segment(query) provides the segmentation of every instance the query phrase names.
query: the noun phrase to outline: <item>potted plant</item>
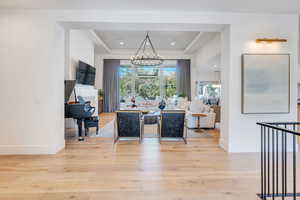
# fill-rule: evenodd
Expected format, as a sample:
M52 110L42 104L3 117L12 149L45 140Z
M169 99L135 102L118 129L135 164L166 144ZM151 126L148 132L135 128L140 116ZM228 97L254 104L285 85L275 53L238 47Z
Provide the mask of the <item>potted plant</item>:
M99 100L103 100L104 93L103 89L98 89L98 98Z
M182 93L179 93L178 95L178 99L188 100L187 99L187 98L186 94Z
M103 101L104 93L103 89L98 89L98 114L102 113L103 111Z
M179 92L178 97L185 98L187 96L183 93L180 93Z

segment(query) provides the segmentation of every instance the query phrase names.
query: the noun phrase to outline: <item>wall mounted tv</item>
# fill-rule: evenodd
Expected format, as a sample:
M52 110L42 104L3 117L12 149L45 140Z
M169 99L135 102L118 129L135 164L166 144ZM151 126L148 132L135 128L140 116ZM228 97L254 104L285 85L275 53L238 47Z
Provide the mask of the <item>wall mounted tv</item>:
M79 64L76 73L76 82L80 84L90 85L94 85L95 84L96 68L93 67L88 64L81 61L79 61Z

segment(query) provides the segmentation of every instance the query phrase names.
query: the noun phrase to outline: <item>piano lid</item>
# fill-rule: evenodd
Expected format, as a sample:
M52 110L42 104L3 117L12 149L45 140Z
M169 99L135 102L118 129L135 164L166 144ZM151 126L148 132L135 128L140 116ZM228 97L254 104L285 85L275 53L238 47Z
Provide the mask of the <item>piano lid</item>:
M73 90L74 90L75 84L76 84L76 80L66 80L64 81L65 89L65 103L66 103L68 102Z

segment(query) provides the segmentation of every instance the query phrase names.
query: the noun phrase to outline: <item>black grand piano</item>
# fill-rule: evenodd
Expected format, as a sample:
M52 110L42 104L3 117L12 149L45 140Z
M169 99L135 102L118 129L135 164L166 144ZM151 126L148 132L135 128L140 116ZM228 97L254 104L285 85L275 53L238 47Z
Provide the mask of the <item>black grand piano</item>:
M84 101L83 97L78 96L78 98L74 89L76 82L75 80L65 80L65 118L72 118L77 120L78 130L79 139L82 140L82 125L84 120L90 118L91 118L95 111L95 107L91 106L89 101ZM71 102L69 102L70 97L73 91L74 91L75 97L75 101Z

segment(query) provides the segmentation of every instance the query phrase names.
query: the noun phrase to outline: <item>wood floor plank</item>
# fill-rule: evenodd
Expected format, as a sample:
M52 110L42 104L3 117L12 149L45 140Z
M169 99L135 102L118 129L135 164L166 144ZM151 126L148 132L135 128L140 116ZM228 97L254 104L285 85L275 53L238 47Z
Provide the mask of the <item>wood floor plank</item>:
M66 149L56 155L30 156L0 156L0 200L34 200L38 199L47 200L61 200L65 199L84 200L120 200L126 199L149 200L197 200L201 199L212 200L253 200L257 199L255 195L259 188L259 153L228 154L218 147L218 131L209 131L213 137L207 138L188 138L188 145L181 142L164 142L160 145L157 138L146 138L143 143L122 141L114 145L111 138L91 138L87 141L81 143L67 144Z

